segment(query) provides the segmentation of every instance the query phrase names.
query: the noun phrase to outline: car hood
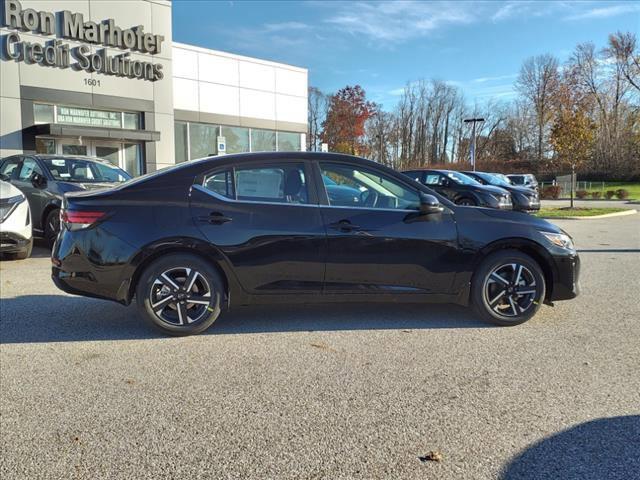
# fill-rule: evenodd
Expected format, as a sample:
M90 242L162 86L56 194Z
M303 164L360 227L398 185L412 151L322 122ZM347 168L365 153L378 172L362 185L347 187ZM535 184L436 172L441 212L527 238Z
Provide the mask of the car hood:
M494 209L480 208L478 209L473 209L487 216L503 221L524 224L535 228L542 231L557 233L565 233L560 227L548 221L526 213L510 210L502 210Z
M524 194L525 195L530 195L538 193L534 190L534 189L526 187L518 186L513 185L515 186L501 187L511 192Z
M4 181L0 181L0 199L6 199L20 195L23 193L16 187L10 183Z

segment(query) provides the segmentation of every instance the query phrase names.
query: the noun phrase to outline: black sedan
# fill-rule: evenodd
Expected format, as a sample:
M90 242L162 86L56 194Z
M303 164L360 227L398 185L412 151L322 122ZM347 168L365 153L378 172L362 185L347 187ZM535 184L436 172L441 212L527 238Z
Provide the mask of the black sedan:
M443 170L413 170L402 172L407 176L427 186L437 192L446 197L457 205L464 206L481 206L499 209L512 209L512 204L510 194L502 188L486 186L474 179L457 171Z
M579 259L570 237L555 225L519 212L459 207L423 185L391 169L357 157L326 153L276 152L215 157L185 163L126 182L114 189L65 194L62 216L63 225L52 252L52 278L59 288L71 293L130 303L134 298L143 317L167 334L182 335L204 332L231 305L276 303L301 304L312 302L449 302L474 306L480 317L501 325L515 325L530 319L544 302L574 298L578 292ZM341 195L337 206L328 192L338 184L349 188L355 195Z
M69 192L89 190L111 187L132 178L129 174L106 161L90 157L54 155L25 154L8 157L0 161L0 178L13 184L21 190L27 197L33 219L34 234L41 236L52 246L60 226L59 219L63 195Z
M533 212L540 210L540 202L538 192L532 189L515 185L505 180L494 174L482 172L476 172L466 171L465 174L475 179L484 185L498 187L508 191L511 195L514 210L526 212Z

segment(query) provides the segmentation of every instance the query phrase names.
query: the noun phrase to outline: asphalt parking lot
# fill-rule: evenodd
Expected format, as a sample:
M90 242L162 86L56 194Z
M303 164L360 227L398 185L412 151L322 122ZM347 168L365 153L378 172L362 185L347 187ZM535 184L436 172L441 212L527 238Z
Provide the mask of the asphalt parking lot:
M38 247L29 261L0 262L1 308L0 337L0 478L264 478L613 479L640 478L640 214L606 219L556 222L573 235L582 258L582 294L578 299L543 308L535 319L517 328L498 328L480 322L467 310L451 306L350 306L238 308L221 318L207 334L186 338L161 337L138 319L134 308L63 294L51 284L48 251ZM442 454L439 463L427 458L432 451Z

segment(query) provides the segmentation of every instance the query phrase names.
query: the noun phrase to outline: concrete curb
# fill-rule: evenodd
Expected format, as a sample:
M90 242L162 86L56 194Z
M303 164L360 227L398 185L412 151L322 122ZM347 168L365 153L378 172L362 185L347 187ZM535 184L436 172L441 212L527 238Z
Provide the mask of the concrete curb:
M556 217L538 217L543 219L552 220L586 220L607 218L612 217L625 216L634 214L639 213L634 209L630 209L624 211L592 216L578 216Z

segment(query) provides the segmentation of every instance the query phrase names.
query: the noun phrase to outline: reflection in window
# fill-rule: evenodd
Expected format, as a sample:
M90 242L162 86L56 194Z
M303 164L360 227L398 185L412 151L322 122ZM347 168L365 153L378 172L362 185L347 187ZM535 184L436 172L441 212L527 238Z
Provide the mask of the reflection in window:
M218 127L214 125L192 123L189 125L190 135L190 159L196 159L216 155L217 151L217 145Z
M54 123L54 106L46 104L33 104L34 112L34 123Z
M267 130L255 129L251 129L251 152L272 151L276 151L276 135L275 131Z
M41 154L55 154L55 142L53 139L41 138L36 138L36 153Z
M300 151L301 147L300 137L301 137L299 133L282 132L278 132L278 151Z
M184 122L175 122L174 129L175 160L175 163L180 163L185 161L188 159L188 155L187 148L188 143L187 133L188 135L187 124Z
M226 145L226 150L228 154L249 152L249 129L240 127L230 127L222 126L222 136L225 137Z
M141 144L124 144L124 168L130 175L134 176L138 176L142 174L141 167L142 161L141 148Z
M123 128L128 129L139 129L139 114L135 113L131 113L125 112L123 114Z

